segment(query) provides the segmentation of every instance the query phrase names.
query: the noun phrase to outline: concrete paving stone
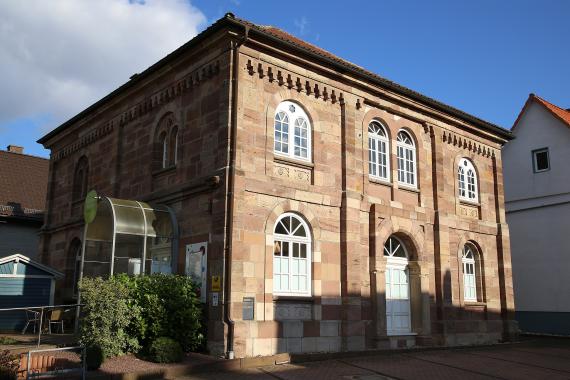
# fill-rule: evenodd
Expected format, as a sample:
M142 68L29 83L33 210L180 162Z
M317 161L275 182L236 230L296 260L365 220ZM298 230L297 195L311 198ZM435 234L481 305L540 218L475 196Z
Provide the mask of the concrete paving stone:
M468 350L461 350L457 351L441 351L414 353L409 355L415 358L449 366L469 370L478 373L498 377L503 379L522 380L533 380L540 379L559 380L568 379L568 375L564 373L544 368L539 368L518 363L508 362L495 358L471 355Z
M403 354L397 355L381 355L362 358L344 360L344 362L366 369L374 371L379 374L400 379L419 379L428 380L432 379L445 380L453 380L457 379L468 380L491 379L492 377L472 372L473 371L459 369L440 364L432 363L414 358Z
M534 353L510 349L502 349L500 350L491 349L487 350L477 350L471 351L471 354L484 357L496 358L504 361L508 361L516 363L524 364L528 366L534 366L540 368L546 368L561 371L569 374L567 378L570 378L570 361L563 358L550 356L537 353Z
M525 346L517 348L513 348L513 350L527 352L537 354L546 355L552 357L559 357L566 358L570 359L570 348L566 348L546 347L523 347Z
M278 365L278 366L263 367L263 370L268 372L280 379L287 380L307 379L314 380L343 380L350 379L351 376L368 375L376 375L373 371L359 368L337 361L327 361L310 363Z
M275 378L269 375L258 369L247 369L245 370L234 371L226 372L212 372L199 374L195 374L187 376L182 377L178 377L177 380L221 380L275 380Z

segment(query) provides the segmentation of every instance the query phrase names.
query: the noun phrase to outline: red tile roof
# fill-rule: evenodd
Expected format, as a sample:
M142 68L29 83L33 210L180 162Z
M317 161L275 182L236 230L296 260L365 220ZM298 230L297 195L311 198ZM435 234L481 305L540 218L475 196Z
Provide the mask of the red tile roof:
M515 129L520 119L531 102L536 102L540 104L544 107L550 112L557 118L570 127L570 111L559 107L532 93L530 93L528 98L516 119L511 130Z
M549 102L534 94L530 94L537 101L544 106L553 114L563 122L569 127L570 127L570 111L567 110L559 107Z
M5 151L0 151L0 216L5 216L36 219L42 219L45 206L48 178L49 164L49 160L43 158L22 154Z

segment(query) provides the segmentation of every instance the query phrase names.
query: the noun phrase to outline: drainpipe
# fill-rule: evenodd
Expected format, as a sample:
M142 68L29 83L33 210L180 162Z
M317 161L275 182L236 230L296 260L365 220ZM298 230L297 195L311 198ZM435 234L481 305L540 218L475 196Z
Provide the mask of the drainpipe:
M236 142L237 128L237 119L238 81L239 71L238 67L239 57L239 47L247 41L249 32L249 27L245 26L244 36L240 41L236 42L232 41L232 45L230 50L231 104L229 111L229 119L231 124L228 129L228 140L226 176L225 224L223 272L224 274L224 298L223 302L224 312L224 323L228 326L227 341L227 346L226 359L234 359L234 322L231 317L231 270L232 258L231 258L233 234L233 220L234 198L235 183L234 179L235 173Z

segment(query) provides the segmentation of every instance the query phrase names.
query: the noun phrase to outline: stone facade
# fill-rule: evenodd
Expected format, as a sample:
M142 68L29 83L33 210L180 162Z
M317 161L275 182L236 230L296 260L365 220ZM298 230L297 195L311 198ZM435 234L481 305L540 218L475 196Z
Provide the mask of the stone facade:
M294 43L281 32L259 27L228 15L183 48L183 52L167 59L169 64L140 75L114 94L41 140L52 152L47 221L42 242L43 261L58 269L69 268L68 246L81 236L82 221L70 202L74 166L82 155L90 159L89 186L106 195L168 204L176 211L180 232L180 258L187 243L209 241L208 276L222 275L225 289L218 306L208 305L210 351L218 353L232 349L238 357L288 352L338 351L414 345L446 345L493 342L510 337L514 331L512 282L508 228L505 222L500 148L510 135L451 108L449 113L380 85L364 75L341 73L323 55L315 56L313 48ZM309 225L311 236L311 297L289 297L273 295L274 226L279 216L288 211L298 215ZM411 330L406 336L387 335L384 243L392 234L403 242L408 252ZM312 157L308 162L283 158L274 153L274 120L276 107L286 99L303 108L311 122ZM375 119L387 126L390 143L390 181L376 181L368 176L368 124ZM169 170L153 170L157 145L155 129L169 116L180 130L179 163ZM395 137L404 128L414 139L417 158L417 188L411 189L398 184ZM461 251L467 241L479 250L478 302L464 302ZM457 198L457 166L461 158L469 158L477 169L479 203L465 203ZM253 300L253 320L244 320L244 300ZM227 272L222 271L228 254Z

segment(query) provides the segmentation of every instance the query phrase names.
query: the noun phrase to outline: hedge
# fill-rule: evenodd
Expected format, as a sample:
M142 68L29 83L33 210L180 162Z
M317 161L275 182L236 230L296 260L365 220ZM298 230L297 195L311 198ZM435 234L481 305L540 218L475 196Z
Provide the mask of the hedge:
M196 293L196 288L189 277L176 275L154 274L153 275L137 276L118 275L105 280L100 278L84 278L80 284L81 302L85 305L82 310L80 341L83 345L100 347L104 357L116 356L125 353L147 352L151 344L159 337L167 337L177 341L185 352L199 349L204 341L204 335L202 319L202 307Z

